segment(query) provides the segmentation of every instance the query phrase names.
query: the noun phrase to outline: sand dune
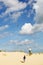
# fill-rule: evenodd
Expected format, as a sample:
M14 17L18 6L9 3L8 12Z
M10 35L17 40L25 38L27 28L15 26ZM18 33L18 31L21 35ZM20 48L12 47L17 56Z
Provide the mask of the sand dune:
M29 54L22 52L0 52L0 65L43 65L43 54L42 53L40 54L36 53L38 54L32 54L30 57ZM23 58L24 54L26 56L26 60L23 64Z

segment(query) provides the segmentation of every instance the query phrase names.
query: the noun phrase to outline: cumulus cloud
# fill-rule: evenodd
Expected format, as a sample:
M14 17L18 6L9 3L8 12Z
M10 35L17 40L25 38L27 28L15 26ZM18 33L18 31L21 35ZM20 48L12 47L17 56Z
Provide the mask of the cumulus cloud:
M10 40L9 43L12 44L32 44L33 42L33 40L30 40L27 39L23 40L19 41L21 40Z
M0 31L2 31L8 28L10 26L8 25L3 25L5 26L0 26Z
M31 24L29 23L25 23L21 28L20 32L18 33L25 34L31 34L32 32L32 28L33 28Z
M32 25L31 23L26 23L20 28L22 29L18 32L21 34L32 34L37 32L41 32L39 31L43 32L43 24L36 24Z
M36 10L36 14L35 19L37 23L43 23L43 0L36 0L37 2L38 3L34 4L33 8Z

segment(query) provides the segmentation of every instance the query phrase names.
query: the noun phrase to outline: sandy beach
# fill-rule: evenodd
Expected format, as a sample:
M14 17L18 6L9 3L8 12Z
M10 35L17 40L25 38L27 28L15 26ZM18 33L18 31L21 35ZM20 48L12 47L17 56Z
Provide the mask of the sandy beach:
M32 54L30 57L29 54L22 52L0 52L0 65L43 65L43 53L41 53L39 54L40 53ZM25 62L23 62L23 57L25 54L26 58Z

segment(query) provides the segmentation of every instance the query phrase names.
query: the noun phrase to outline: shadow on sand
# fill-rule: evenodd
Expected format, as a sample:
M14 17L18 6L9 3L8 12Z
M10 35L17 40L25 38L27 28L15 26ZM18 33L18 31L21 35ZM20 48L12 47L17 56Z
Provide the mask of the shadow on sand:
M24 61L19 61L22 63L24 63Z

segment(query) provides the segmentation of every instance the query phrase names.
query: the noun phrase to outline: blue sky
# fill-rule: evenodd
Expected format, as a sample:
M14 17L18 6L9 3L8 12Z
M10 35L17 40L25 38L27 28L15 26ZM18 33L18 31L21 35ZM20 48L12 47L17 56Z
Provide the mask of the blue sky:
M28 49L31 48L32 48L32 51L35 52L43 52L43 7L42 9L43 5L43 1L41 0L42 1L38 0L0 0L0 49L2 50L11 51L18 50L22 50L26 52L28 52Z

